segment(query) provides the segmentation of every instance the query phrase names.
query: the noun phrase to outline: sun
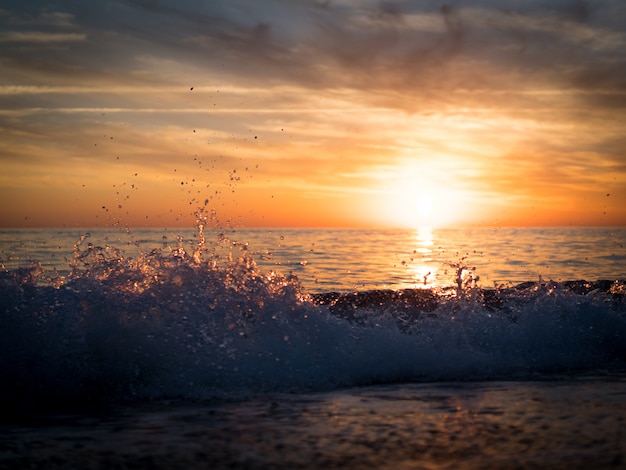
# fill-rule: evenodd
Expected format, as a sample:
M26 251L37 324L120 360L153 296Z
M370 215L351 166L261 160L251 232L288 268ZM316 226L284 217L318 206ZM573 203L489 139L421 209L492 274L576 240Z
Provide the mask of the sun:
M429 217L433 212L433 199L430 194L425 192L421 192L416 196L415 200L416 210L418 215L422 217Z
M388 226L414 229L452 227L463 223L473 210L467 201L469 197L465 192L446 188L438 189L392 188L382 195L376 205L378 209L376 213L379 221Z
M379 180L379 188L380 199L376 204L377 209L375 212L380 222L391 226L417 229L426 227L437 228L454 226L458 225L472 215L473 210L471 193L464 186L463 181L459 181L450 169L438 165L435 160L427 163L403 162Z
M427 183L413 182L392 187L385 196L385 203L381 210L383 216L392 226L409 228L432 227L438 227L445 223L451 212L447 206L448 202L445 195L442 191L428 187Z

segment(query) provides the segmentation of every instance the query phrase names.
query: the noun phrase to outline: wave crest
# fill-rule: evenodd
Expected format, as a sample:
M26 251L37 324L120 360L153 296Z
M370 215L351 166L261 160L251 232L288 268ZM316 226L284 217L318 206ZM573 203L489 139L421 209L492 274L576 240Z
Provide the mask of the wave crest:
M1 399L16 408L178 397L188 399L226 397L275 391L310 391L383 382L535 377L544 373L623 369L626 361L626 311L623 281L534 282L490 291L463 284L444 289L375 290L366 292L307 294L295 276L260 272L244 245L225 242L216 250L188 253L180 246L167 250L157 249L133 259L112 247L83 246L84 239L77 241L69 275L49 278L38 265L2 273L0 284L2 311L0 329L0 352L2 360Z

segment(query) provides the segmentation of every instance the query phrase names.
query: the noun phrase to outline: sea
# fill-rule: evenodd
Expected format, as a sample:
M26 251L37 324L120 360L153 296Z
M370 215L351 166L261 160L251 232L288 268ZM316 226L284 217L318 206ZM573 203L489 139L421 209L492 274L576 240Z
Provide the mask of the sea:
M0 468L36 468L387 469L555 469L626 468L626 227L347 229L262 229L228 228L200 225L192 228L0 229Z

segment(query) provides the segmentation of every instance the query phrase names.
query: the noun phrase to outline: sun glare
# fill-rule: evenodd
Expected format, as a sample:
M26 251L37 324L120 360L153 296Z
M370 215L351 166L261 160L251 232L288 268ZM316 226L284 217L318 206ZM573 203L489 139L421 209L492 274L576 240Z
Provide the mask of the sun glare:
M419 165L411 162L400 165L396 171L395 175L386 180L386 188L382 187L381 191L385 194L384 203L380 207L380 218L390 224L400 227L412 228L449 226L462 222L470 212L471 206L467 192L459 190L460 185L445 168L438 167L436 162L431 162L427 165Z
M418 215L422 217L427 217L431 215L433 211L433 202L432 197L429 193L421 192L416 198L415 202Z

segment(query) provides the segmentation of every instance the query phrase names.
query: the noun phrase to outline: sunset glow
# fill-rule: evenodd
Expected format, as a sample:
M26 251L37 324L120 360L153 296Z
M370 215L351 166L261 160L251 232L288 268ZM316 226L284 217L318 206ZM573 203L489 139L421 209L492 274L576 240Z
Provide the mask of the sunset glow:
M409 227L532 225L626 225L626 167L624 61L626 6L615 0L581 10L549 3L513 2L504 10L482 1L456 7L406 2L249 2L194 2L177 7L128 1L81 4L55 4L39 1L0 10L0 92L1 226L192 226L196 208L208 199L221 223L256 227L286 226Z

